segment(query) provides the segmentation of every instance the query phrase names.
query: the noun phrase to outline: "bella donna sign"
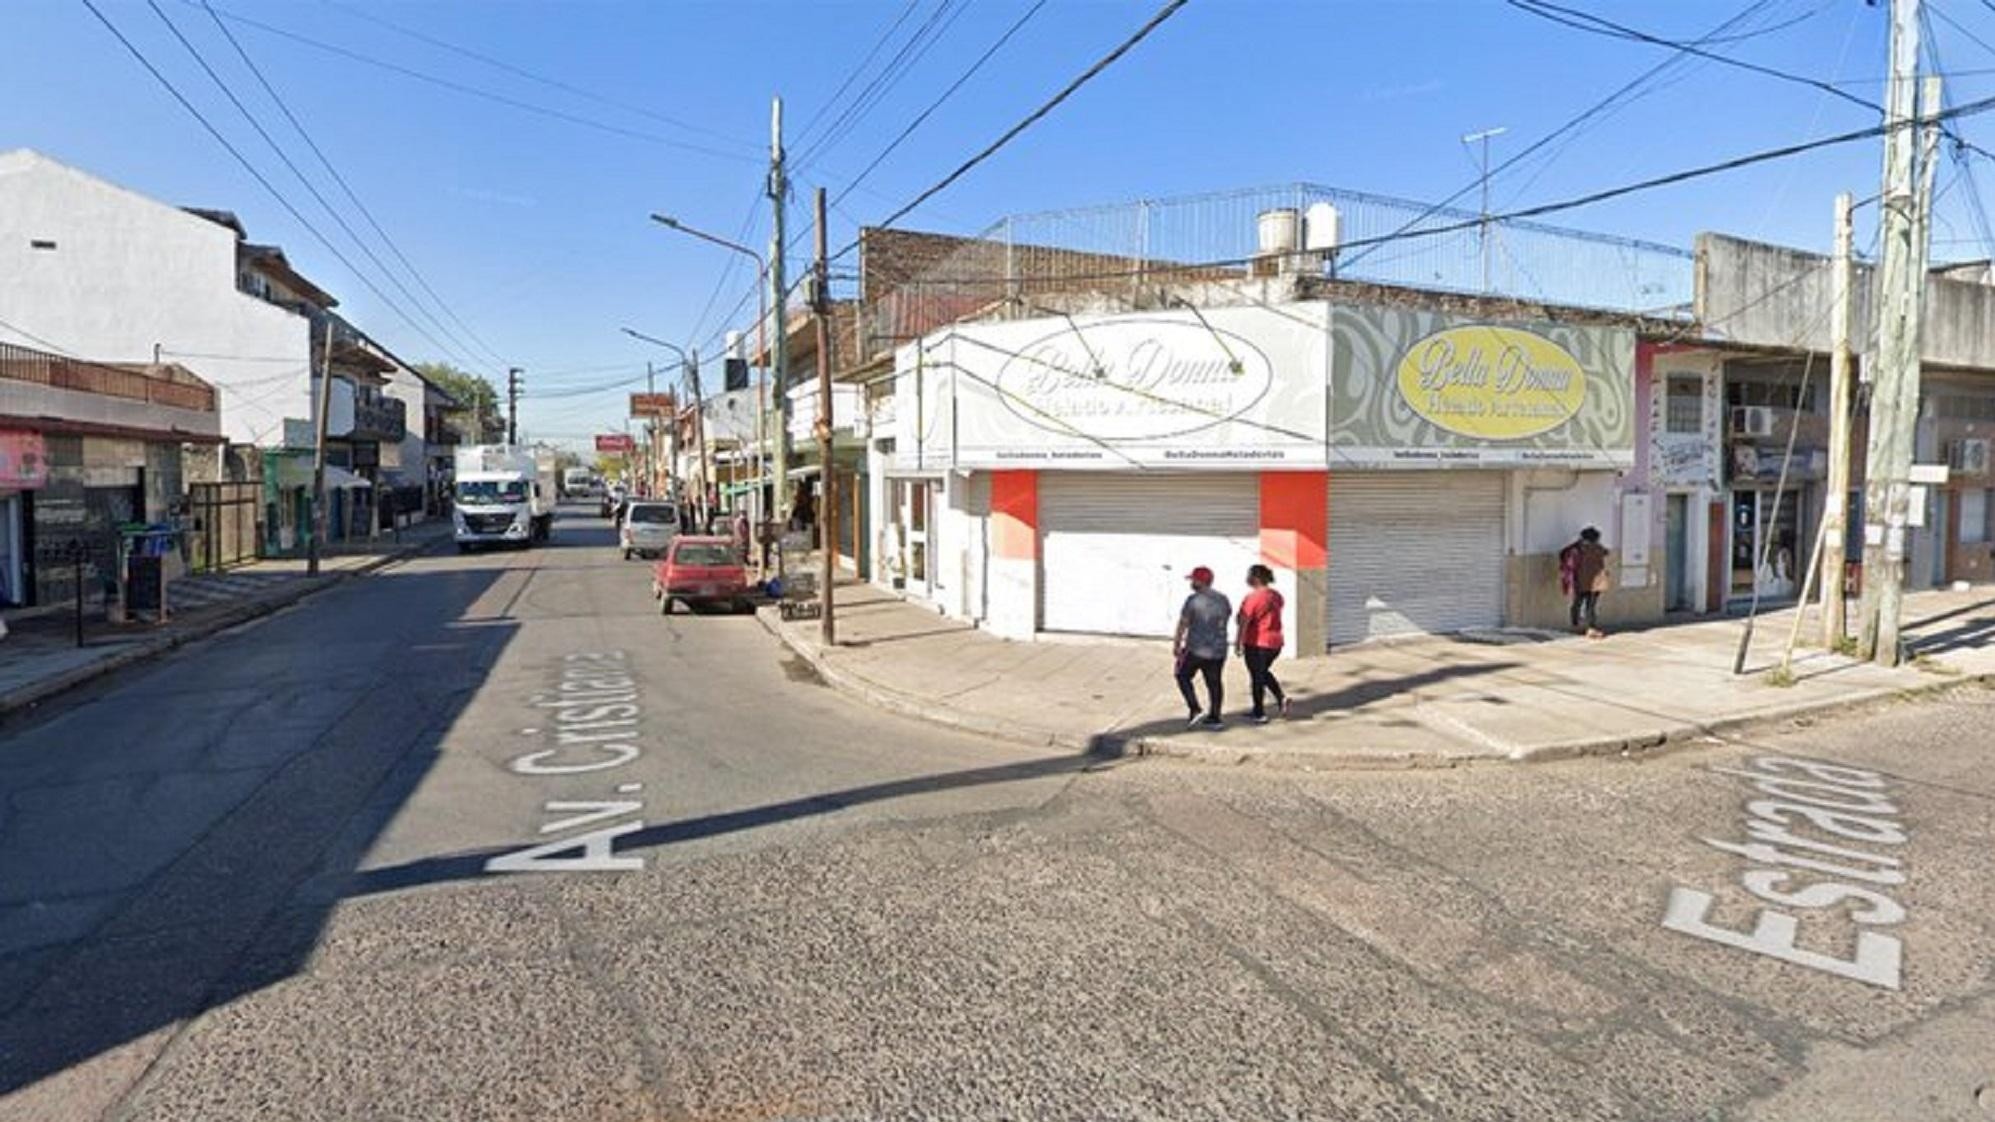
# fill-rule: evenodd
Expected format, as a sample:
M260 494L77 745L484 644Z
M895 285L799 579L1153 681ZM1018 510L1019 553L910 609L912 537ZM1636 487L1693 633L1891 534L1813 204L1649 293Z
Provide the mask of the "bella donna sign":
M1372 467L1513 466L1633 466L1633 334L1621 329L1556 325L1505 326L1465 322L1430 312L1379 308L1339 309L1333 316L1330 463Z

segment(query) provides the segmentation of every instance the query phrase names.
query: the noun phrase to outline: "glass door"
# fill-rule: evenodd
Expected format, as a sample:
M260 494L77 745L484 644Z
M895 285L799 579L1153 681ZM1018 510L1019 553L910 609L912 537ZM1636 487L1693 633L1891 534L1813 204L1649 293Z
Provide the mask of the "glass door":
M1666 499L1666 552L1665 556L1666 610L1674 612L1691 609L1691 584L1688 571L1689 563L1688 528L1689 518L1689 496L1684 494L1669 494Z

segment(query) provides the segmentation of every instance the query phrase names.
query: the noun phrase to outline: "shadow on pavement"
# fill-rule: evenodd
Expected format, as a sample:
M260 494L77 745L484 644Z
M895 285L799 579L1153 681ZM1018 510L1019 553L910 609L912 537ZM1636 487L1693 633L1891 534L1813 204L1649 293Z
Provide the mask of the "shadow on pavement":
M935 792L1078 773L1098 768L1115 757L1113 752L1092 752L1023 761L865 785L786 801L651 826L618 839L616 850L620 853L672 845L835 812L854 806ZM436 857L367 871L352 878L346 897L357 897L439 883L469 881L515 874L487 872L487 860L518 848L513 846Z
M1523 663L1506 661L1444 665L1413 674L1356 681L1334 691L1304 695L1291 692L1291 721L1302 721L1335 714L1354 714L1368 707L1444 682L1519 669ZM1122 744L1140 739L1190 731L1197 736L1223 735L1231 730L1249 730L1259 727L1232 720L1219 729L1186 730L1184 716L1175 716L1118 728L1094 737L1095 751L1112 751ZM1228 659L1224 701L1229 714L1243 713L1252 702L1245 670L1239 659ZM1273 668L1278 681L1282 677L1283 663L1277 661ZM1201 680L1197 685L1202 702L1206 698Z
M37 1115L38 1105L6 1096L66 1071L70 1076L26 1093L59 1098L63 1110L96 1116L81 1100L121 1095L150 1056L106 1058L100 1071L81 1065L296 972L306 963L310 939L244 971L242 957L280 908L294 919L299 887L314 878L348 874L438 757L439 745L518 630L510 619L475 628L452 627L508 570L497 566L393 571L331 589L298 608L155 664L11 730L0 752L0 901L0 1116ZM309 914L314 933L331 912L330 898Z

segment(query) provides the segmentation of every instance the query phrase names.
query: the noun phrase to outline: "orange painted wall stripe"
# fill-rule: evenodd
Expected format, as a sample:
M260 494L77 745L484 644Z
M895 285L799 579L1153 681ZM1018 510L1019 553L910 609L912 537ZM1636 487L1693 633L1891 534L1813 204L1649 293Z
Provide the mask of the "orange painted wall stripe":
M998 557L1033 561L1039 557L1037 470L1004 470L992 472L991 481L991 540L993 552Z
M1271 566L1299 571L1320 570L1327 564L1328 477L1326 472L1265 472L1260 474L1260 547L1263 562Z

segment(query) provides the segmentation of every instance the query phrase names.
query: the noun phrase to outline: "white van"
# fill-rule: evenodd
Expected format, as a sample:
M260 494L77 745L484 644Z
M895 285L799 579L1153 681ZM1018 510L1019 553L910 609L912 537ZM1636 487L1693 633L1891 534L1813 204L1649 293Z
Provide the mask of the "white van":
M628 504L621 524L620 543L624 560L630 560L634 555L648 557L661 556L681 530L680 511L677 503L661 500L637 499Z

